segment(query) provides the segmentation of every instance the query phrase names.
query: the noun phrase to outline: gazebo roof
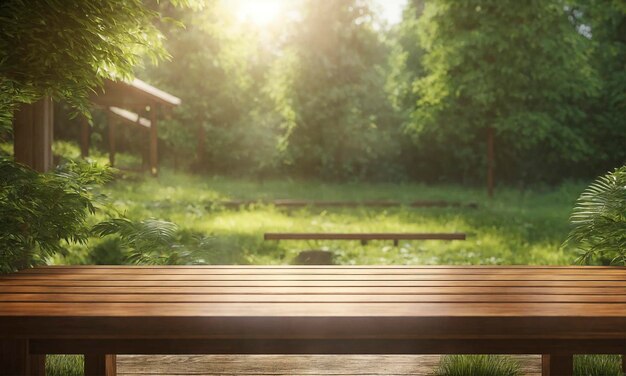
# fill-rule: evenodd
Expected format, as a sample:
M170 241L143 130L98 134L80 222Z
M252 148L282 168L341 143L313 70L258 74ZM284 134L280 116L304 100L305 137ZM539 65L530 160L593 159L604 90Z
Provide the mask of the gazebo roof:
M181 104L181 100L177 97L148 84L141 80L135 79L130 82L105 80L104 88L92 95L91 101L98 105L109 107L111 106L125 108L130 108L143 107L155 104L165 105L168 108L172 108Z
M118 107L110 106L109 111L113 114L119 119L127 123L142 126L146 128L151 128L151 122L150 120L140 116L136 113Z

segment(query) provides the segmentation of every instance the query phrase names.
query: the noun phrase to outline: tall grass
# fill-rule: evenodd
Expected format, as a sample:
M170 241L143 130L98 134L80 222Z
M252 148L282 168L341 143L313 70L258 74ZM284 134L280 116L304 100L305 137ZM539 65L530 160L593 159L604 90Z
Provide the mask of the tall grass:
M46 376L83 376L84 372L84 360L83 356L75 355L48 355L46 358Z
M522 372L519 364L508 356L486 355L449 355L443 357L438 367L435 371L435 376L521 376Z
M579 355L574 357L574 376L622 376L626 374L626 370L622 370L621 363L621 357L618 355Z

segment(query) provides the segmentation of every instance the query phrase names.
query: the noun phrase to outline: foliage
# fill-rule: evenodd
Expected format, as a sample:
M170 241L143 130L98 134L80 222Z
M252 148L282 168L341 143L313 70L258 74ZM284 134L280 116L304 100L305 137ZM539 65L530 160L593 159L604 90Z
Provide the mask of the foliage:
M610 1L577 0L571 2L571 18L580 31L591 36L590 40L593 46L592 63L600 78L600 95L594 98L584 108L587 115L587 121L591 126L585 127L586 136L590 144L601 146L596 148L592 158L587 159L582 167L591 171L597 171L594 176L620 165L626 161L626 149L622 146L626 144L626 91L626 8L623 1L614 0Z
M438 376L521 376L522 372L518 363L506 356L486 355L448 355L442 357L441 361L435 373Z
M622 376L624 370L621 369L621 360L619 355L576 355L574 358L574 376Z
M84 243L89 235L86 219L89 213L94 213L99 197L93 188L111 179L111 171L94 164L70 162L60 166L53 173L39 174L25 167L15 163L7 157L0 157L0 221L3 225L0 229L0 273L10 272L43 263L50 257L56 254L65 252L62 242Z
M160 23L159 27L167 38L165 44L173 59L157 67L152 67L143 72L151 81L181 97L182 105L164 125L161 136L169 153L176 159L177 164L187 168L192 160L194 170L224 173L259 172L272 164L276 141L273 118L267 111L267 98L263 91L264 75L267 69L269 49L261 42L258 30L239 24L224 2L207 1L202 11L176 8L165 2L160 5L159 12L184 21L185 29L169 23ZM187 166L177 162L185 159Z
M161 44L161 35L153 25L159 14L146 8L141 0L102 0L73 2L70 7L67 3L51 0L36 1L8 0L0 4L2 28L0 35L0 124L7 127L12 117L11 112L17 103L32 103L44 95L69 102L87 115L87 99L93 88L99 86L105 78L128 78L144 55L156 60L167 56ZM189 3L184 0L177 3Z
M490 128L496 132L498 173L503 179L550 181L556 166L569 167L589 155L592 148L586 141L582 128L586 125L582 104L597 93L598 80L589 62L590 48L588 39L576 30L568 18L562 0L502 1L469 1L437 0L427 2L418 24L420 43L425 52L422 62L428 74L416 82L418 99L413 115L412 130L424 162L418 167L428 174L473 181L482 176L486 133Z
M576 256L574 249L559 249L560 245L570 230L567 219L578 196L585 186L580 184L565 184L557 188L546 188L521 191L503 187L494 200L486 200L481 188L442 184L430 186L416 183L393 184L389 183L333 183L309 180L267 179L262 182L251 179L236 179L193 175L162 169L157 179L121 179L105 187L103 192L112 199L116 210L135 223L147 218L157 218L178 224L173 243L181 247L169 247L177 252L195 252L185 263L232 264L290 264L303 249L331 250L337 264L501 264L566 265L574 263ZM255 204L236 210L228 210L215 203L227 199L262 200L290 198L325 200L396 200L407 203L417 199L477 203L478 208L373 208L307 208L292 210L279 209L269 205ZM465 232L469 234L467 240L450 242L430 241L403 241L395 248L391 242L375 241L363 246L358 242L343 241L290 241L272 242L263 240L263 232ZM85 245L72 247L72 255L57 259L57 263L86 263L91 261L92 249L117 235L110 235L102 239L94 237ZM120 246L124 264L129 262L126 258L131 249L121 242ZM98 212L92 223L109 219L105 213ZM208 237L203 245L202 237Z
M358 178L388 176L394 172L394 162L397 158L397 143L393 139L398 128L391 123L391 106L384 92L387 49L374 27L374 15L366 2L354 0L344 1L320 1L309 0L302 3L300 10L301 16L293 26L283 48L288 52L284 57L293 59L285 74L292 75L283 88L288 94L273 93L273 98L279 99L275 106L285 115L281 142L283 146L281 159L292 172L329 179Z
M626 165L596 179L581 195L576 204L570 220L574 227L570 233L566 243L576 245L584 252L580 259L581 262L588 262L600 259L608 260L612 264L626 264Z
M141 264L163 264L167 265L190 264L206 264L201 251L206 251L211 242L211 238L203 237L198 237L184 245L178 243L177 226L173 223L165 221L151 219L134 222L126 218L114 218L97 223L93 228L94 233L101 237L114 234L119 236L120 241L127 250L127 262Z
M84 357L81 355L46 355L46 376L84 376Z

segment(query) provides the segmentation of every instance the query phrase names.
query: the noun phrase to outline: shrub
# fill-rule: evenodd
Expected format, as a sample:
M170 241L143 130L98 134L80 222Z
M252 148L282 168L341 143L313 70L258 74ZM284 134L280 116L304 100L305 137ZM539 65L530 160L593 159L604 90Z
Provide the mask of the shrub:
M442 357L441 361L438 367L435 371L435 376L522 376L521 368L518 363L507 356L485 355L450 355Z
M608 264L626 264L626 165L595 180L580 196L571 216L571 222L574 226L564 245L575 245L584 252L579 260L582 264L605 259Z
M41 174L14 162L10 157L0 157L0 233L0 273L6 273L44 263L46 259L58 253L62 254L66 252L62 242L84 243L90 234L86 221L89 213L94 213L98 197L92 189L110 179L111 175L109 170L94 164L69 162L59 167L51 173Z

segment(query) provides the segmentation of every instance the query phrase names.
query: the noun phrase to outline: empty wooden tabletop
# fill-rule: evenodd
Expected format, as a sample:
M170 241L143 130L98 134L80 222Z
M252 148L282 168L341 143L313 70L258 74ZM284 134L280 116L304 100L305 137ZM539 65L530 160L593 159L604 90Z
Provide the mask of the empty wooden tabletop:
M155 337L198 338L535 338L624 339L626 344L626 267L413 267L341 266L331 267L309 266L189 266L169 267L147 266L57 266L31 269L0 277L0 333L31 338L94 338L151 338Z

